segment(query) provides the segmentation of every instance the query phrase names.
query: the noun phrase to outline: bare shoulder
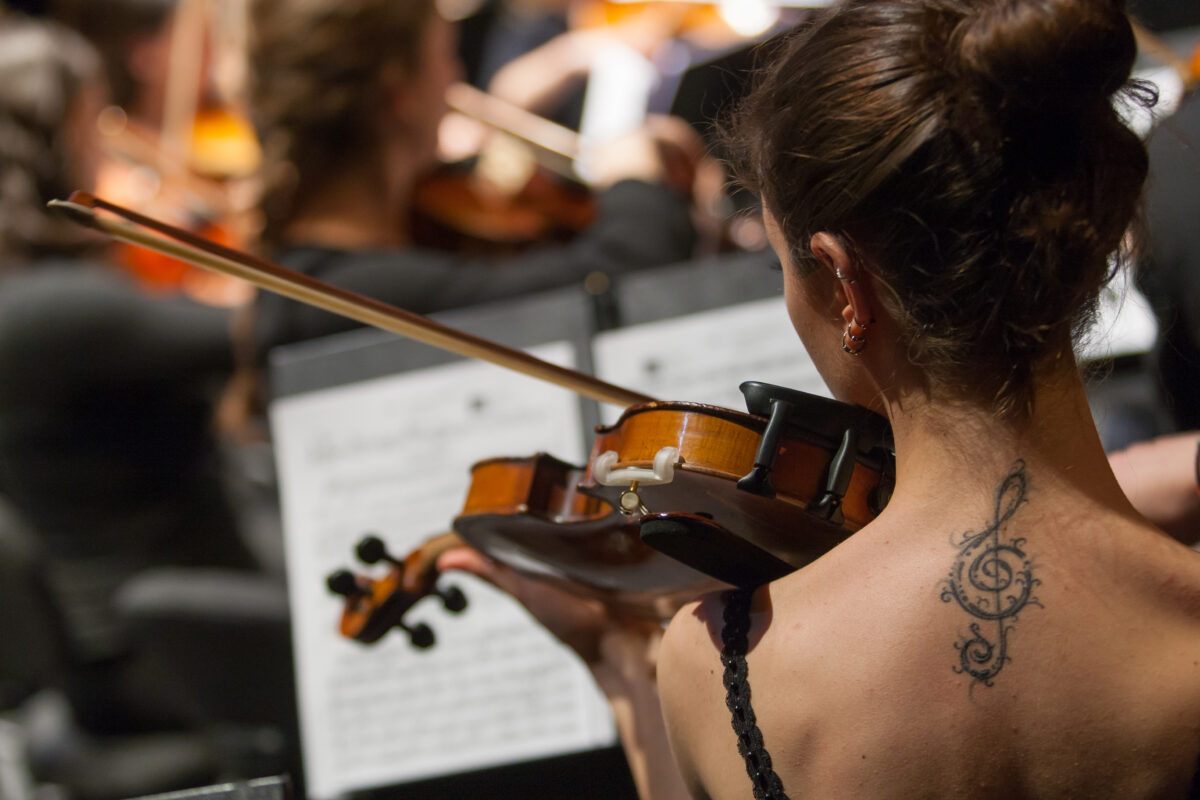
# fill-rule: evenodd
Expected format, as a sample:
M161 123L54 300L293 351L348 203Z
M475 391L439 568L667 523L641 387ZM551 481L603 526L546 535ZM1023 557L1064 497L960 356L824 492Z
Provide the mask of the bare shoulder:
M724 698L720 636L724 604L722 593L712 593L686 605L675 615L662 640L658 663L658 682L664 719L675 760L693 797L701 799L720 795L720 784L733 781L740 787L745 779L745 771L737 755L736 744Z
M724 604L722 593L712 593L686 605L675 614L662 640L657 669L660 689L666 715L677 713L679 718L688 718L696 712L696 696L709 696L714 684L720 688L720 628Z
M683 606L674 616L669 625L663 641L663 658L668 655L682 657L699 655L696 650L720 650L720 631L725 604L723 592L711 592Z

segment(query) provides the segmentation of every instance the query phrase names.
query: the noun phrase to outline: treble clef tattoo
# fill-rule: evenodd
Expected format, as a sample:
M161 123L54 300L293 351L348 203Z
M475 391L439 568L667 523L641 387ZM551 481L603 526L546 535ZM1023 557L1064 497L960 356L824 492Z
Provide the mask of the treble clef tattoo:
M1041 607L1041 603L1030 593L1042 582L1033 575L1033 563L1024 550L1026 539L1001 540L1001 528L1026 500L1027 481L1024 460L1018 460L997 490L994 518L989 527L977 532L967 531L955 545L960 551L940 596L944 603L955 602L978 621L970 624L970 635L955 643L960 663L953 668L955 672L967 675L989 687L1006 662L1011 660L1008 654L1008 636L1016 622L1018 613L1029 604Z

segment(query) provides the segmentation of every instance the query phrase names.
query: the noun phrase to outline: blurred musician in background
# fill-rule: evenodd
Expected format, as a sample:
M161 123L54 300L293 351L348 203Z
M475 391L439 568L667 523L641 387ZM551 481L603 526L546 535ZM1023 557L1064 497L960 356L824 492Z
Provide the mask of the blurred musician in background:
M222 480L211 422L214 395L233 367L229 311L176 298L148 297L84 229L46 210L46 202L92 184L98 160L94 120L108 101L101 61L86 41L68 30L11 16L0 23L0 489L38 536L50 560L50 581L65 614L72 662L70 693L83 726L100 733L137 730L178 721L131 672L132 656L112 603L119 585L147 567L166 565L217 566L255 571L257 562L243 541Z
M756 44L799 23L812 9L780 8L771 0L751 0L728 4L667 2L614 3L597 0L494 0L480 14L488 23L479 53L472 58L471 82L486 88L491 95L575 129L584 141L602 139L641 124L653 115L670 113L691 123L707 144L709 153L696 158L692 193L694 218L700 233L698 257L731 250L765 250L767 245L757 214L738 213L755 205L754 199L730 184L714 124L744 92ZM466 29L480 25L472 20Z
M1176 430L1200 429L1200 237L1195 224L1200 215L1200 92L1193 88L1173 114L1159 122L1150 139L1151 175L1147 193L1146 211L1148 232L1147 261L1138 280L1154 308L1160 324L1160 339L1156 348L1156 367L1166 403Z
M454 27L439 15L432 0L256 0L252 7L251 106L265 152L264 237L274 259L285 266L423 314L580 282L593 273L605 276L686 259L693 251L695 234L684 189L671 184L660 140L643 130L609 143L591 157L595 220L569 242L542 246L508 258L468 256L415 244L412 221L418 184L438 166L438 131L447 109L445 91L461 78ZM257 338L260 349L342 330L354 324L276 296L261 296L257 304ZM684 147L697 147L688 128Z

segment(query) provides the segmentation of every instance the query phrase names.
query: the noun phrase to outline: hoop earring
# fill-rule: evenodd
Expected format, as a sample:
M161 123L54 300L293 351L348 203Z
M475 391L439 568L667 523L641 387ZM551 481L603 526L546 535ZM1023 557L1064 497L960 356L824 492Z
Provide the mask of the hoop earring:
M862 351L866 348L867 344L866 329L867 325L854 318L852 322L847 324L842 339L842 347L845 352L853 356L859 356Z

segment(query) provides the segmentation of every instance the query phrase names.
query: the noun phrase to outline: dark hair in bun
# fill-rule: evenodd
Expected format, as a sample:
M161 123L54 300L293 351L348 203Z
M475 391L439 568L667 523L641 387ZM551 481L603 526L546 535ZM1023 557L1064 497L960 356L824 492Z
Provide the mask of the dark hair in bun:
M1017 120L1027 117L1058 118L1064 122L1087 117L1109 104L1107 100L1127 82L1137 52L1133 31L1118 4L1112 0L1070 0L1050 1L1007 0L980 5L978 12L959 21L950 42L949 64L981 99L992 104L999 117Z
M1111 275L1111 261L1135 215L1147 168L1145 148L1114 108L1122 100L1152 105L1153 91L1128 81L1137 47L1121 0L846 0L793 33L735 116L726 136L735 170L749 189L759 192L781 226L794 262L805 270L816 263L808 247L812 235L823 230L840 236L892 292L883 298L913 358L934 381L991 403L1002 414L1020 413L1032 404L1034 371L1041 362L1063 352L1092 317L1100 288Z

